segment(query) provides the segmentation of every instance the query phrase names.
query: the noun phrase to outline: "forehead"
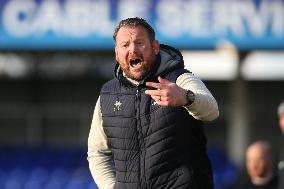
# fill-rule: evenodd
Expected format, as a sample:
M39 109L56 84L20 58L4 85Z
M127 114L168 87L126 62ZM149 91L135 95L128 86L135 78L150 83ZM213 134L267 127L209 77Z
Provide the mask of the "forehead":
M147 30L142 26L124 26L120 28L117 34L117 40L123 39L134 38L148 38L149 36Z
M259 146L250 146L252 147L248 149L247 156L249 158L261 158L261 159L266 156L266 152L264 148L265 147Z

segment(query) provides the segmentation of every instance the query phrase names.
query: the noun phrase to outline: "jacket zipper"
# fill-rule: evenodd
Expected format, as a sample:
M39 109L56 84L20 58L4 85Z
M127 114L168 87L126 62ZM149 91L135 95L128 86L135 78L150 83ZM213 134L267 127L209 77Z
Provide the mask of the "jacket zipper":
M136 112L137 125L138 137L139 146L140 152L139 151L140 163L140 180L141 184L140 188L143 189L145 189L146 188L145 183L146 185L145 172L145 151L144 153L145 147L144 142L144 138L142 130L140 114L140 110L141 96L141 90L140 86L138 86L136 92L137 101Z

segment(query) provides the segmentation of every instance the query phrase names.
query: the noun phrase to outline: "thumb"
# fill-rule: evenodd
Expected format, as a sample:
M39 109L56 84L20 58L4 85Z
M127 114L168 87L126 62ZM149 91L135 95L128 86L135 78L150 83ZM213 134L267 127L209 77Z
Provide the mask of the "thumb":
M163 79L160 75L158 78L159 83L163 84L167 84L171 82L170 81L166 79Z

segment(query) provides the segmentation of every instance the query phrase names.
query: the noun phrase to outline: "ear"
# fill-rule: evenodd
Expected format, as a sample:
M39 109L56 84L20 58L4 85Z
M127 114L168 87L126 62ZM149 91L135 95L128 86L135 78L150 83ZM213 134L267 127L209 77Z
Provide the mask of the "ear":
M117 46L115 46L115 54L116 60L118 63L118 57Z
M160 44L158 40L154 40L152 43L152 45L156 55L159 53L160 49Z

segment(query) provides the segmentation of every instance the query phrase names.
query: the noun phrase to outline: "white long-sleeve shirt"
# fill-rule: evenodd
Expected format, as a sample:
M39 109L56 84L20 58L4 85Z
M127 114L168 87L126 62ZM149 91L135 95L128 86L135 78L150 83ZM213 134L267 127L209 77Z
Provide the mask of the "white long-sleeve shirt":
M103 127L103 123L100 105L100 97L97 101L94 112L89 135L88 142L88 155L89 167L92 175L96 183L100 189L113 189L115 182L115 170L112 162L110 149L107 144L107 138L104 132ZM202 81L191 73L185 73L177 77L176 84L182 88L187 90L191 90L195 95L195 99L193 103L189 106L185 107L192 116L196 119L204 121L211 121L215 119L219 116L219 112L217 103L215 99Z

